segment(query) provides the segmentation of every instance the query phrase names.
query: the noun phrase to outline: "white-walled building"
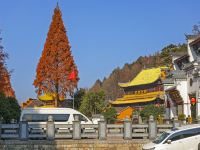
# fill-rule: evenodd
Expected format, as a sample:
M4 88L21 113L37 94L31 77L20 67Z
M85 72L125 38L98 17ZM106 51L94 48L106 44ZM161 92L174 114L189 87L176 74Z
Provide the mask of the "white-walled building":
M200 35L188 35L186 36L187 40L187 54L175 55L173 55L172 60L174 71L170 71L170 78L168 78L164 81L163 81L165 92L166 113L165 116L166 119L170 119L181 114L185 114L187 118L189 115L196 119L200 114ZM192 105L191 103L191 99L196 100Z

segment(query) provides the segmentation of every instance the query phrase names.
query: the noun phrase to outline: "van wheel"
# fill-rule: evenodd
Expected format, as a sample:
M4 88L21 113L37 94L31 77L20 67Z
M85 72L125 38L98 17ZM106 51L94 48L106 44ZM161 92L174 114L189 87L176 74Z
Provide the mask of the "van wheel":
M200 142L198 145L198 150L200 150Z

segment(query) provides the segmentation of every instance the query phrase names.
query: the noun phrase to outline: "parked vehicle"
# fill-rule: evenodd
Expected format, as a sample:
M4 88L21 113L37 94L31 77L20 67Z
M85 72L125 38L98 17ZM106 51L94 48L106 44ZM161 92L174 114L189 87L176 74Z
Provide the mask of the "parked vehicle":
M25 120L28 122L34 123L35 122L47 122L49 116L52 116L55 123L60 124L64 123L71 124L72 124L75 119L75 116L78 116L79 120L80 122L81 120L81 124L93 124L85 115L76 110L69 108L24 108L26 109L22 109L21 115L20 117L20 121Z
M99 122L101 119L102 116L103 118L102 114L94 114L96 115L92 115L92 119L91 119L94 124L98 124L98 120Z
M160 136L150 143L143 146L143 150L199 150L200 148L200 126L199 124L197 125L189 125L177 128L170 131L165 132Z

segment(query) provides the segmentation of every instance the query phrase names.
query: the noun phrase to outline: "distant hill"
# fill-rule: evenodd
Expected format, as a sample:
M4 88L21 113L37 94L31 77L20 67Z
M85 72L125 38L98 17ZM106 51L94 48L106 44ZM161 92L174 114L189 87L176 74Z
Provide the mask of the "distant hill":
M140 56L137 60L132 62L131 64L126 63L122 68L116 67L112 72L107 78L105 77L102 81L98 79L95 83L90 89L90 91L97 92L101 90L103 90L104 91L106 96L106 100L114 100L117 98L122 96L123 92L121 88L119 88L118 83L121 82L127 82L131 80L144 68L148 68L161 66L165 65L169 66L171 65L171 61L172 59L171 54L182 53L187 53L187 45L185 44L173 45L175 44L170 44L162 49L161 51L155 53L155 54L147 56Z

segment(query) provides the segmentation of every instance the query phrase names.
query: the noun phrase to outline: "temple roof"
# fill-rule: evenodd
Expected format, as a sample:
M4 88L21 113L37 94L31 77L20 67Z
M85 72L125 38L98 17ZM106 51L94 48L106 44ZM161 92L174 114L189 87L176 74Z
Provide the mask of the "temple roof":
M150 69L145 69L140 72L132 81L125 83L119 83L119 86L122 87L127 87L139 85L149 84L154 82L160 78L161 74L161 69L163 68L154 68Z
M114 101L110 102L110 103L114 105L123 104L128 104L139 103L143 103L153 101L157 99L158 98L159 98L163 99L164 95L164 92L160 91L156 92L154 92L138 95L139 94L125 95L121 98L119 98Z
M38 99L42 101L51 101L55 99L55 94L45 94L38 97ZM61 101L65 99L64 98L60 98Z

